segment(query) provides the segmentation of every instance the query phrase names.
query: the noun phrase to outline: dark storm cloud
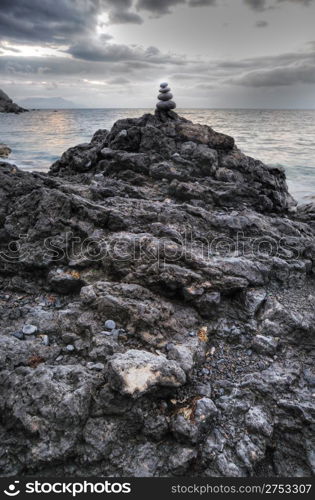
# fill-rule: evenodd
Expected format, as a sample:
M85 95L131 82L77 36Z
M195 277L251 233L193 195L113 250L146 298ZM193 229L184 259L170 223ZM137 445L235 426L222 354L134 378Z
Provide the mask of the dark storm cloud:
M159 16L171 13L173 7L179 4L186 4L190 7L197 7L214 6L217 4L217 0L156 0L137 0L136 6L138 10L144 10L148 11L155 16Z
M243 59L238 61L232 60L192 61L179 56L174 56L163 54L155 46L145 49L123 45L109 44L105 42L101 45L89 45L84 41L72 49L76 58L62 57L37 57L1 56L0 61L0 73L7 77L15 76L35 78L49 80L85 78L102 80L107 78L116 79L117 84L127 78L132 82L145 79L151 79L166 71L172 81L193 82L197 85L202 84L204 89L207 85L234 85L248 87L290 86L299 83L314 83L315 69L315 44L302 52L294 52L277 55Z
M8 55L0 57L0 73L2 77L11 78L20 78L23 82L27 78L43 80L43 75L46 81L52 80L55 81L66 80L73 81L77 86L79 80L85 78L98 79L103 80L107 78L119 78L131 75L137 71L137 63L131 64L127 62L108 63L104 62L98 63L61 57L48 58L46 57L13 57ZM155 65L146 64L146 69L155 68ZM142 72L144 63L142 63L141 70Z
M79 59L90 61L99 62L114 62L118 61L136 59L136 51L130 47L126 45L108 44L104 43L100 44L96 42L90 41L82 40L71 46L67 52L71 54L74 58Z
M185 0L138 0L136 6L138 10L144 10L148 11L157 16L167 14L171 12L170 8L176 5L185 3Z
M138 61L146 63L165 65L166 63L176 65L180 65L187 62L185 58L181 56L172 56L168 54L164 54L156 47L151 46L146 49L120 44L107 43L106 40L100 44L98 40L94 41L90 39L87 44L87 40L84 39L79 41L68 49L67 52L77 59L99 62Z
M108 13L108 24L141 24L143 20L140 14L145 11L156 17L168 14L177 6L184 5L191 7L202 7L219 5L220 0L59 0L55 2L51 0L0 0L0 38L22 43L35 43L59 45L73 43L74 39L95 33L99 14ZM306 6L314 2L315 0L243 0L245 5L257 11L263 11L272 6L293 3Z
M301 83L304 84L311 84L315 83L315 64L302 64L295 66L255 71L244 75L242 77L231 80L232 83L248 87L267 87L290 86Z
M134 23L140 24L142 20L138 14L130 10L134 0L59 0L55 3L51 0L0 0L0 28L1 38L27 43L42 43L64 44L75 37L95 31L98 15L107 12L109 16L109 20L111 24Z
M278 2L278 4L287 2L294 3L298 5L302 5L307 6L314 2L314 0L275 0L277 1L271 3L266 0L244 0L244 3L253 9L253 10L262 11L274 7Z
M260 21L257 21L255 25L257 26L255 27L262 28L266 27L268 26L268 22L263 20L258 20Z
M117 10L128 9L130 9L132 6L133 0L103 0L103 3L105 3L110 7Z
M125 24L129 23L138 24L142 24L143 20L137 13L129 11L133 4L133 0L105 0L106 5L109 10L109 24Z
M136 5L138 10L145 10L157 16L169 13L173 7L179 4L185 4L187 0L60 0L56 3L51 0L0 0L0 35L2 39L7 39L22 43L43 43L64 44L74 37L95 31L98 15L108 12L109 24L140 24L144 21L139 14L131 9ZM193 7L200 6L213 5L216 0L188 0L188 5Z
M194 7L212 6L216 5L216 0L189 0L188 3L189 6Z
M143 20L137 13L125 11L118 11L114 10L109 13L109 20L110 24L125 24L129 23L138 24L142 24Z
M266 0L244 0L244 3L253 9L259 11L265 10L266 6Z
M295 3L298 5L302 5L307 6L314 2L314 0L277 0L278 3L288 2Z
M1 0L0 5L0 32L2 37L25 42L48 42L63 43L75 34L84 32L93 27L98 10L99 2L96 0L91 0L88 2L84 0L58 0L58 3L47 0L7 0Z

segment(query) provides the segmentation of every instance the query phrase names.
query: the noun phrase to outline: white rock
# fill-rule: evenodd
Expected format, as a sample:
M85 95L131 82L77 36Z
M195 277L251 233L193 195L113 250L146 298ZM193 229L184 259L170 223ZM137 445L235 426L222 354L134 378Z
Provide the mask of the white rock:
M34 335L37 331L38 330L37 326L33 325L24 325L22 329L24 335Z
M119 353L113 356L109 362L109 375L111 386L122 393L137 397L147 392L151 389L157 386L172 387L178 387L182 385L186 382L186 376L184 372L177 362L168 360L165 356L160 356L141 350L130 350L124 353Z

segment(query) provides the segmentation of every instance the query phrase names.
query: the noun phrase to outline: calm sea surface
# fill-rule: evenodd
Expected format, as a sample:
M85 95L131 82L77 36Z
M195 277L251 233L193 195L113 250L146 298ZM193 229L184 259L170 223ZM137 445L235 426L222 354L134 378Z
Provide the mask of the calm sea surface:
M194 122L208 124L218 131L232 135L240 149L245 153L272 165L281 165L285 167L290 191L299 202L307 202L315 198L315 110L306 111L300 110L232 110L184 109L177 112ZM73 110L45 110L33 111L19 115L0 114L0 143L5 143L13 150L9 160L24 169L48 171L49 167L67 148L83 142L88 142L95 131L100 128L110 128L117 119L128 117L137 117L148 111L143 109L77 109Z

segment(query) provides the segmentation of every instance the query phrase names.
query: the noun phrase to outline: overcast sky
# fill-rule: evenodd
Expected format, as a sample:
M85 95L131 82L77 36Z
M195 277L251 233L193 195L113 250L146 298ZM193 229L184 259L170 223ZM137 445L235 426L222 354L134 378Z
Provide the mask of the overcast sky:
M47 97L57 96L69 99L79 106L92 107L151 107L155 105L159 81L167 80L170 84L178 107L289 108L315 108L315 0L0 0L0 87L16 100L32 96Z

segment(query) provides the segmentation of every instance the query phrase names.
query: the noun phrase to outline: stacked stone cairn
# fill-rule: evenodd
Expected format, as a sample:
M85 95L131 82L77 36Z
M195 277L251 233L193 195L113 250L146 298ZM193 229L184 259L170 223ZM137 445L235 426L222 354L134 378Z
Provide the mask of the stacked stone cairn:
M157 110L162 111L168 111L172 110L176 108L176 103L172 100L173 96L167 82L164 82L160 84L159 94L158 97L159 101L156 105Z

